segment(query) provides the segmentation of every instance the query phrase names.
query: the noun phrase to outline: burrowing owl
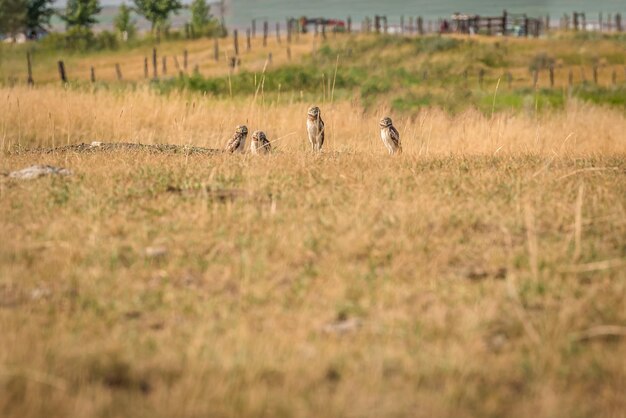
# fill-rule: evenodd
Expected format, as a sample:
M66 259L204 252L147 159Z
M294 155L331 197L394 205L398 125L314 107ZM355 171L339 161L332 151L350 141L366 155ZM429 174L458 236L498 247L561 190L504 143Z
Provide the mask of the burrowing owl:
M262 131L256 131L252 134L251 141L251 145L250 147L252 154L269 154L271 151L271 145L267 138L265 133Z
M244 125L239 125L236 130L232 138L228 142L225 148L226 151L231 153L238 152L242 153L244 150L246 138L248 133L248 128Z
M392 121L389 117L384 117L380 122L381 134L381 138L384 144L388 150L390 155L402 152L400 137L399 133L395 127L393 126Z
M314 151L321 151L324 141L324 137L325 133L324 124L323 120L321 119L320 110L317 106L312 106L314 107L309 108L307 116L307 131L309 140Z

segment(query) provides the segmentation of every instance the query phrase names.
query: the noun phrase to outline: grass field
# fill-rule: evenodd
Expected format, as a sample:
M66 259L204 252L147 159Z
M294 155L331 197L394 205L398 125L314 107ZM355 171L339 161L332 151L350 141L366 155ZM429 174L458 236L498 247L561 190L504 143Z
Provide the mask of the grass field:
M70 169L73 175L22 181L0 175L0 415L8 417L148 416L287 417L471 416L622 417L625 409L626 359L626 119L623 108L602 106L573 98L558 108L497 109L499 93L490 89L491 110L468 108L453 112L430 105L396 113L386 99L368 103L330 89L305 96L267 91L219 97L174 89L165 94L145 83L126 88L63 87L55 85L0 88L0 174L36 164L49 164ZM65 145L91 141L161 143L221 148L238 123L266 131L276 150L268 156L117 151L72 152L50 151ZM323 154L309 153L304 129L308 98L320 105L328 131ZM390 113L403 139L403 155L388 157L378 135L377 120Z

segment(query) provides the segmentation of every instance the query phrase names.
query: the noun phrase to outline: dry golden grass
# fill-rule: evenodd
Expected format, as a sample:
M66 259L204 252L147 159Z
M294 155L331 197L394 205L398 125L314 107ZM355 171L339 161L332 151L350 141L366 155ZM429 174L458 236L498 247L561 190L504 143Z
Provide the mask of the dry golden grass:
M1 173L37 163L68 167L74 176L21 181L0 177L0 413L3 417L168 416L327 416L619 416L625 410L626 346L622 335L626 321L626 222L626 120L623 113L579 104L557 113L484 116L473 111L454 116L430 108L412 117L395 117L406 153L395 158L387 156L378 136L376 122L386 109L365 113L358 103L320 103L330 136L323 155L307 153L303 118L307 105L285 97L279 101L219 101L197 96L157 96L142 90L123 94L49 88L0 90ZM265 129L278 150L270 157L168 155L137 152L77 153L15 153L16 149L56 146L95 140L223 146L235 125L244 122L252 129Z
M66 90L49 86L37 89L19 88L0 90L0 115L0 149L6 151L16 146L25 148L48 147L91 141L187 144L221 149L238 124L247 124L251 130L263 129L281 152L302 152L308 148L303 118L309 104L299 102L298 97L288 94L268 100L259 95L255 98L222 101L196 95L172 94L167 97L152 93L148 88L129 93L83 90ZM460 154L464 155L533 154L581 155L620 154L626 153L626 143L623 139L626 123L623 112L577 103L563 112L514 114L498 113L490 117L471 110L455 116L436 109L426 109L415 115L392 117L403 138L403 146L407 154L418 156ZM324 119L328 127L326 150L366 153L379 156L384 150L377 130L378 122L388 111L385 107L366 113L356 102L321 103Z

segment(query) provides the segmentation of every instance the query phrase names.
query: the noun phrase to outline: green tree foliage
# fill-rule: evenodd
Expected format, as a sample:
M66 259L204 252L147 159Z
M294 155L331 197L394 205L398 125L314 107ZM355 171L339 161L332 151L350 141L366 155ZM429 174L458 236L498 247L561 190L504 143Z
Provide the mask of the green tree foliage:
M136 33L136 28L135 21L131 17L132 9L124 3L121 4L118 13L114 20L114 26L124 40L132 39Z
M191 24L194 32L199 34L203 32L210 20L210 7L205 0L193 0L190 8L191 10Z
M76 27L77 28L90 29L93 24L97 23L96 15L99 14L102 9L99 0L68 0L65 14L61 17L66 23L68 29Z
M24 27L26 16L26 8L27 10L26 0L0 0L0 32L11 36L15 40L16 34L20 32Z
M208 5L206 0L194 0L190 6L191 12L191 26L192 32L195 37L202 36L209 36L214 37L221 36L225 36L225 31L220 21L210 14L210 6Z
M49 28L51 18L54 14L54 9L51 7L55 0L26 0L27 6L25 25L27 32L37 31Z
M154 33L156 31L157 40L160 36L161 30L166 27L169 16L172 12L177 13L182 8L182 4L180 0L134 0L137 9L151 24L151 28Z

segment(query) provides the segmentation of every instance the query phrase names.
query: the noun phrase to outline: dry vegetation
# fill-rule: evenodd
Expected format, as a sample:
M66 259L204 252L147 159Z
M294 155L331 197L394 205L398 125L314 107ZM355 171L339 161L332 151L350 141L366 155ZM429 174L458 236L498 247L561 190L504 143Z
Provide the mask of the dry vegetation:
M625 409L626 237L626 119L623 112L576 103L559 112L484 115L473 111L453 115L433 109L394 118L403 139L404 155L389 158L376 132L378 118L388 110L365 111L357 102L320 103L329 133L324 154L307 153L304 126L305 105L292 97L220 100L194 95L159 96L141 87L129 93L20 87L0 90L1 173L38 163L70 168L74 176L19 181L0 176L0 413L3 417L132 416L216 416L220 417L337 416L620 416ZM222 147L235 125L242 123L267 132L277 150L272 156L156 154L134 151L44 153L25 151L96 140Z

